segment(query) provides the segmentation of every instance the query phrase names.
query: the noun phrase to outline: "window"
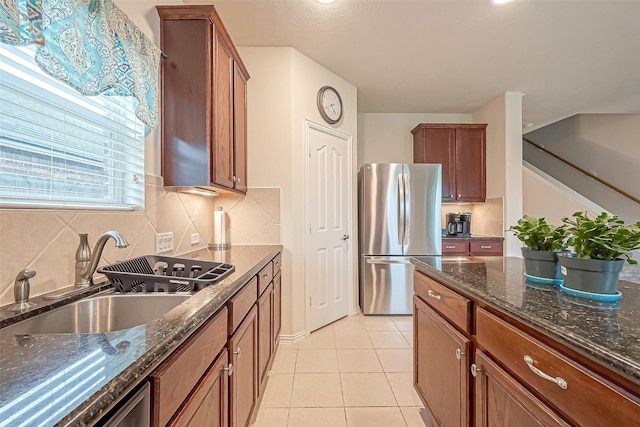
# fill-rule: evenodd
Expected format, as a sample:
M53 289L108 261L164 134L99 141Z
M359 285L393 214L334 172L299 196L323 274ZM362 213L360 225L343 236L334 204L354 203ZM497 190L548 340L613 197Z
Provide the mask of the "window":
M33 60L34 53L31 48L21 48L0 44L0 206L5 207L48 207L102 209L144 209L144 146L145 126L135 115L133 98L103 95L88 97L43 73Z

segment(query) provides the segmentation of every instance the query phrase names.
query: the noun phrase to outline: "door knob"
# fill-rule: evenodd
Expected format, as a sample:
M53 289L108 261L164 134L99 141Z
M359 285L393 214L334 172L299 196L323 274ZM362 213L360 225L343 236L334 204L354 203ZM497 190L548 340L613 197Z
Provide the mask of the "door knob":
M344 236L343 234L342 240L346 240L345 241L349 239L350 235L349 237L349 234L345 234Z

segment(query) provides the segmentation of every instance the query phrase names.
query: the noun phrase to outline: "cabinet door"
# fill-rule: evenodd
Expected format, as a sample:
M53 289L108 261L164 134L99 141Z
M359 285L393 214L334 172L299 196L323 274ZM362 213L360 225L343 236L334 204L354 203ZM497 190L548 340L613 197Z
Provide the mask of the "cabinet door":
M426 407L440 426L468 426L470 410L469 381L469 360L470 340L456 330L443 318L439 315L418 297L414 297L414 383L417 391Z
M234 60L234 90L233 94L234 106L234 170L235 181L234 184L236 190L246 192L247 188L247 91L247 81L238 65Z
M232 362L234 369L230 383L230 427L248 427L257 398L258 376L257 351L258 343L257 312L255 305L229 340L229 348L232 353Z
M172 427L224 427L228 426L228 380L229 376L228 361L228 352L226 349L215 361L205 375L196 389L180 410L169 424Z
M456 129L455 158L456 179L455 177L456 188L455 199L461 202L475 202L479 201L484 202L486 197L485 158L485 127L461 127Z
M161 163L164 186L175 186L205 185L209 182L211 170L209 142L211 138L212 129L209 122L212 107L207 89L211 83L214 59L210 42L213 32L213 27L208 19L193 19L187 20L173 19L172 12L166 8L158 7L161 18L161 48L169 57L161 62L161 74L162 88L160 92L162 113L160 131L162 135Z
M212 148L213 162L212 179L215 184L233 189L233 163L234 159L233 148L233 97L233 60L229 49L220 35L216 31L215 44L215 68L213 92L214 112L214 125L215 133Z
M270 284L263 293L258 302L258 361L259 371L258 369L260 390L267 372L267 368L273 352L273 291L273 284Z
M149 377L152 388L152 427L165 426L197 385L210 366L214 358L225 346L227 339L227 309L223 308L206 323L164 361Z
M442 165L442 201L451 201L455 200L456 177L455 172L455 140L456 130L453 128L428 128L426 127L421 130L422 136L421 146L416 147L414 142L414 163L429 163Z
M475 351L477 372L475 383L475 423L476 427L508 426L529 427L554 426L570 426L553 411L529 392L524 387L492 361L481 351Z
M274 338L273 349L274 353L275 353L279 340L280 333L281 329L281 311L282 301L281 303L282 290L281 286L282 282L280 273L277 273L274 279L274 303L273 332L273 340Z

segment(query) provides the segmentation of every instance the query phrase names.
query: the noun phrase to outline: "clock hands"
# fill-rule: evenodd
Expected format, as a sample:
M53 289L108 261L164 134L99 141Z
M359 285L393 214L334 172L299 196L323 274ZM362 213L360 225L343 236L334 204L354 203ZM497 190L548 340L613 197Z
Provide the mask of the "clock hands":
M332 104L329 104L325 106L325 111L326 109L328 114L329 113L328 108L331 107L331 111L332 109L334 114L338 114L338 113L334 107L335 103L330 103Z

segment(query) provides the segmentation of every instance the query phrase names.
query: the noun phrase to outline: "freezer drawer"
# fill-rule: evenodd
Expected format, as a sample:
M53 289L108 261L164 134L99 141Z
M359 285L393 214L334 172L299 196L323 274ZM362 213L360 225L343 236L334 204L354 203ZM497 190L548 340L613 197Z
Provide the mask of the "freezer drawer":
M364 314L412 314L413 278L414 265L409 262L409 257L395 257L365 256L360 259L361 266L360 287L360 306Z

